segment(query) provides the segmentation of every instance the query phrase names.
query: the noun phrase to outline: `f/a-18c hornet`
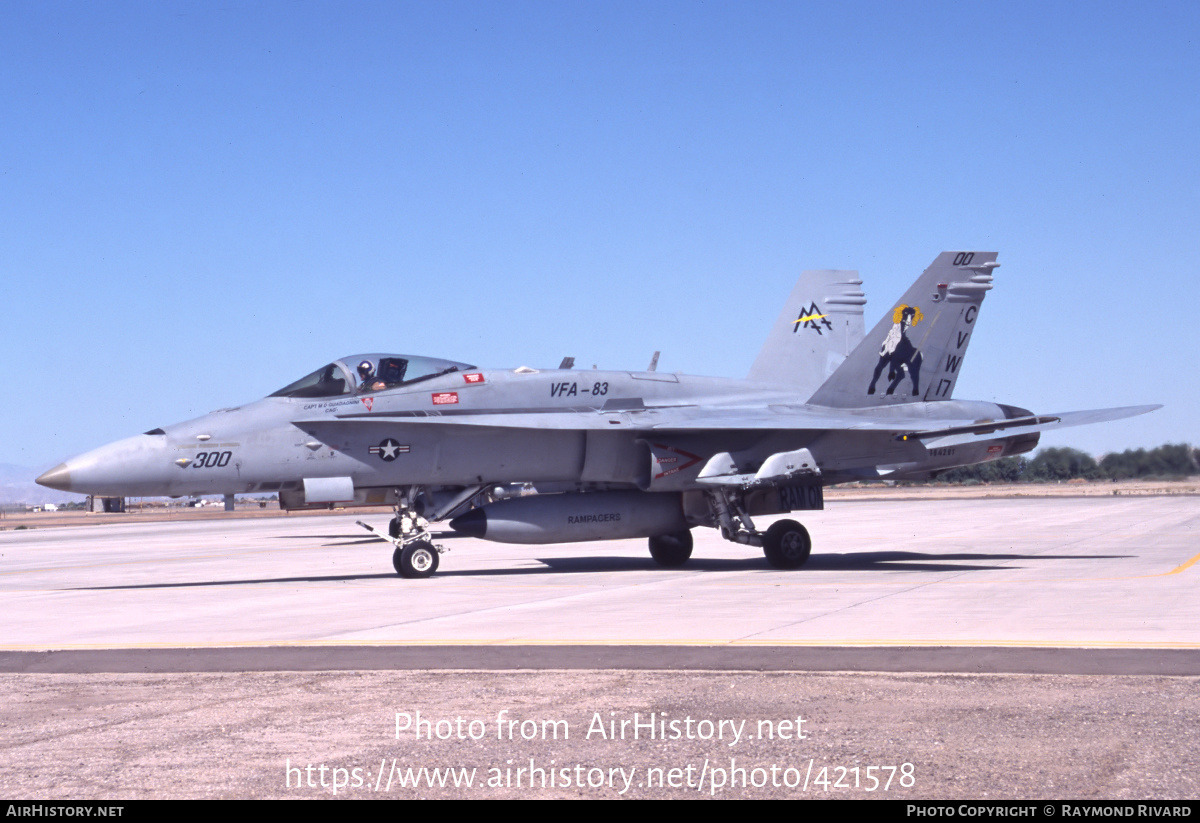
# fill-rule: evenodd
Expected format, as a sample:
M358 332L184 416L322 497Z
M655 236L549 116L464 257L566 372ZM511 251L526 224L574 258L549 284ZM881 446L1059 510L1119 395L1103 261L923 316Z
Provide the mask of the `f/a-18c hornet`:
M173 496L277 492L283 508L347 503L394 506L388 533L362 524L394 545L393 566L404 577L425 577L436 571L443 548L433 543L428 524L444 520L459 534L495 541L536 544L647 537L651 556L664 567L684 564L692 554L692 527L715 527L726 540L762 549L771 567L798 569L810 556L811 538L801 523L783 518L761 532L752 517L823 508L823 486L864 479L927 479L947 469L1029 452L1046 429L1121 419L1160 407L1144 406L1039 415L1011 405L954 399L954 390L985 294L992 286L996 252L943 252L871 331L864 335L862 285L855 271L814 270L803 273L745 380L657 372L572 370L570 357L557 369L486 369L464 363L410 355L366 354L336 360L261 400L121 440L64 462L37 478L46 487L101 496ZM494 495L494 491L535 488L536 495Z

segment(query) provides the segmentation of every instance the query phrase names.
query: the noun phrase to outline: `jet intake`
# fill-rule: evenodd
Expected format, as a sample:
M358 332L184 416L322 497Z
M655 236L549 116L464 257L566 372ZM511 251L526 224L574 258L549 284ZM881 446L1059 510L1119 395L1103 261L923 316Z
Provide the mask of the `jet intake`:
M681 495L677 493L646 493L634 491L602 492L541 495L505 500L475 509L451 521L448 525L461 534L497 542L539 544L647 537L687 531L689 525L683 514Z

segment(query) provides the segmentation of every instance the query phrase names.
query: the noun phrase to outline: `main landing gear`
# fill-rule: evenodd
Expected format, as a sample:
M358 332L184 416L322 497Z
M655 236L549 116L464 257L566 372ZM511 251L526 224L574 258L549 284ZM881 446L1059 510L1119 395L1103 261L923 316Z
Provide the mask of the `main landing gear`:
M682 565L691 557L693 546L693 539L690 531L686 530L679 532L665 535L653 536L649 538L649 550L652 557L659 565L666 567L677 567Z
M771 525L765 533L748 530L744 533L747 539L743 542L753 545L752 540L759 540L768 563L775 569L784 570L798 569L805 564L811 554L811 539L804 526L793 520L781 520ZM693 546L691 531L683 531L678 533L649 537L649 550L652 557L659 565L669 568L682 566L691 557Z
M770 526L765 533L756 529L739 496L724 487L706 492L721 535L732 542L761 547L768 562L772 567L782 570L793 570L802 567L809 558L811 551L811 539L806 529L796 521L788 519L778 521Z
M791 570L799 568L808 560L811 552L811 539L806 529L798 522L791 520L781 520L771 525L763 536L762 547L767 560L772 567L782 570Z
M727 487L705 491L713 519L722 536L729 541L746 545L761 547L768 563L777 570L796 570L806 564L811 552L811 538L802 524L790 519L781 520L773 524L764 532L757 530L747 511L740 493ZM653 559L663 567L680 567L691 557L693 546L691 531L685 531L649 537L649 550Z

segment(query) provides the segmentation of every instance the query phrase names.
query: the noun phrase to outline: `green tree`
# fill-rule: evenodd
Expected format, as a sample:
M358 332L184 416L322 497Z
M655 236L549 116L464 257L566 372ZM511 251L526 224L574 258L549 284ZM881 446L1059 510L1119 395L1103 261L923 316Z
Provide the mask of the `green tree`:
M1047 448L1039 451L1029 463L1024 478L1033 481L1058 481L1079 478L1095 478L1100 476L1099 467L1095 460L1088 454L1077 449L1065 448Z
M1115 480L1156 476L1186 476L1200 473L1200 460L1196 450L1186 444L1167 444L1152 450L1140 449L1108 454L1101 460L1100 467L1105 476Z
M1026 467L1026 461L1020 457L1010 457L975 465L955 468L940 475L937 480L950 483L978 483L1017 482L1021 479Z

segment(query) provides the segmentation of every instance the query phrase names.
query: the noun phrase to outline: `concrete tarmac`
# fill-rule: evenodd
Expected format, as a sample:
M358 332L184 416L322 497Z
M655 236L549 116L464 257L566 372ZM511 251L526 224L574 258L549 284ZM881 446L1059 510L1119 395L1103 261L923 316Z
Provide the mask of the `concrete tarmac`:
M918 776L888 797L1195 797L1200 659L1200 507L1194 497L845 501L802 518L813 536L814 556L800 572L772 571L759 553L697 528L694 559L680 569L660 569L648 558L644 540L553 546L514 546L447 537L439 573L428 580L401 580L390 568L390 548L343 516L136 524L0 532L0 672L6 719L0 730L0 792L6 797L334 796L329 780L290 785L286 762L340 762L372 773L338 796L368 796L393 753L412 766L547 758L578 765L600 757L599 737L579 738L593 720L667 717L779 723L820 703L825 709L809 743L784 749L761 741L743 750L763 762L832 768L911 763ZM602 761L640 763L645 791L579 786L436 788L429 796L690 796L698 790L653 780L654 763L700 765L731 750L715 739L645 740L606 741ZM485 724L487 740L396 740L379 730L398 712L446 719L450 713ZM498 712L512 718L571 718L572 742L492 738ZM791 783L721 787L720 796L878 796L859 771L858 782L817 791ZM191 768L168 768L163 753L191 740Z
M260 646L484 645L919 646L1000 646L1072 648L1200 649L1200 598L1195 597L1200 547L1200 505L1193 497L962 500L851 502L805 516L815 546L809 564L794 573L771 570L758 550L724 542L712 530L696 529L693 559L681 569L661 569L649 558L644 539L542 546L506 545L446 535L439 572L427 580L403 580L392 571L390 546L354 524L357 515L121 525L0 532L0 648L7 650Z

